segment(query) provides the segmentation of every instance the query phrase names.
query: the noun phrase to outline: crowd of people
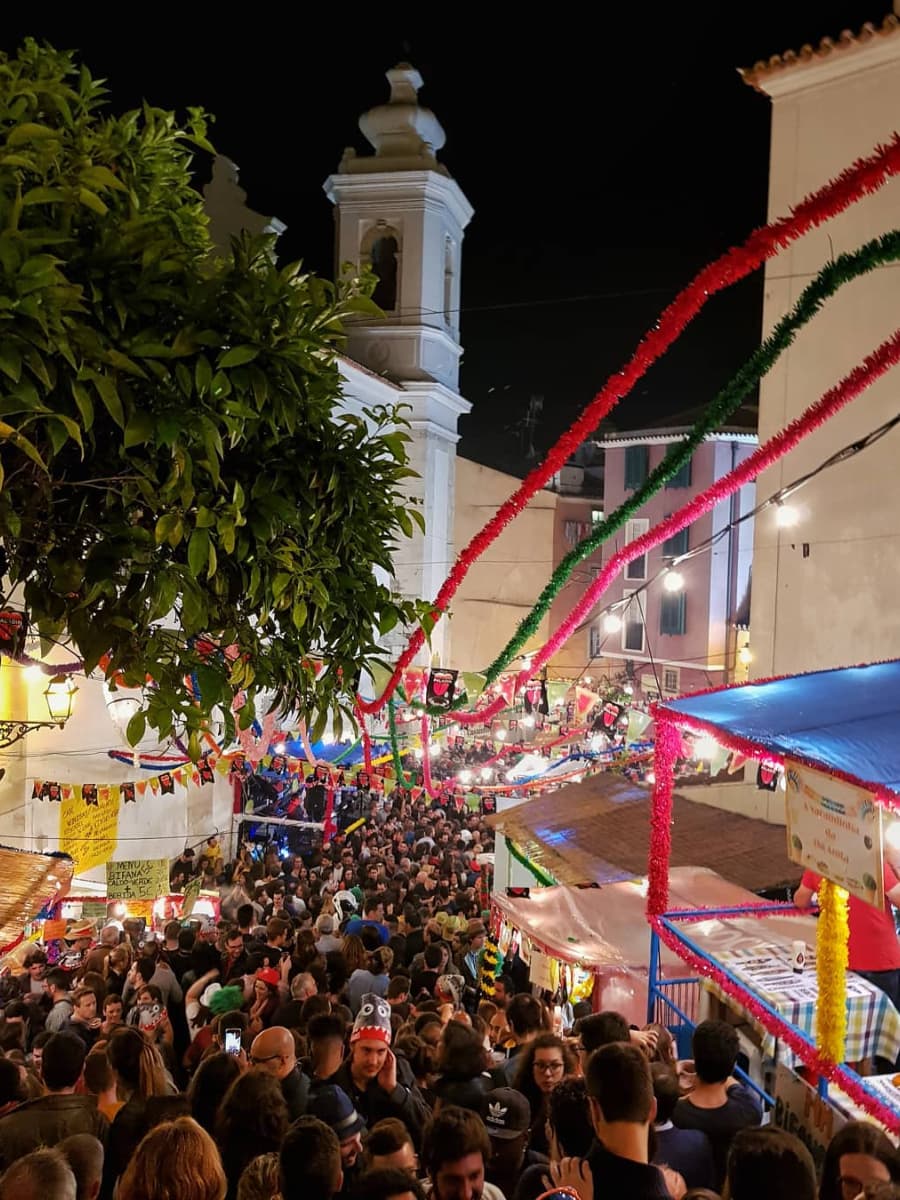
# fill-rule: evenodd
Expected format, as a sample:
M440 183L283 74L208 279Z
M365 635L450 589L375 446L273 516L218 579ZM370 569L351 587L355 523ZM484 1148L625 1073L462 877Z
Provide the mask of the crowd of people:
M515 958L487 980L483 972L485 881L493 840L480 816L388 798L374 804L364 825L301 857L245 847L226 865L216 838L172 864L173 882L197 875L220 890L221 919L174 919L156 936L138 921L109 919L99 930L73 922L59 954L36 946L0 983L0 1200L424 1200L536 1200L547 1193L587 1200L813 1200L900 1199L900 1153L874 1125L850 1122L832 1140L819 1185L809 1151L790 1133L765 1126L757 1096L734 1077L739 1042L730 1024L706 1020L695 1030L692 1060L678 1063L670 1032L659 1025L635 1030L617 1013L567 1009L563 1026L553 997L532 992L524 965Z

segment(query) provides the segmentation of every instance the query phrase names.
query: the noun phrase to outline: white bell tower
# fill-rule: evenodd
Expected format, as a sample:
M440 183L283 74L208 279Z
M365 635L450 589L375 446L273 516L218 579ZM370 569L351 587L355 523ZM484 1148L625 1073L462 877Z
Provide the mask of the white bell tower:
M462 191L436 157L446 138L436 116L417 102L423 77L411 66L403 62L386 73L391 89L389 102L365 112L358 123L375 154L362 156L347 148L338 169L325 183L325 192L335 206L337 267L370 268L380 278L374 298L386 315L381 319L360 319L348 327L348 356L399 390L396 400L408 404L414 444L411 448L412 465L421 478L410 481L410 494L421 500L427 529L403 546L396 576L402 594L432 600L453 562L454 485L458 418L472 409L457 391L461 346L459 338L461 239L474 211ZM435 630L431 646L447 661L449 623L444 619Z

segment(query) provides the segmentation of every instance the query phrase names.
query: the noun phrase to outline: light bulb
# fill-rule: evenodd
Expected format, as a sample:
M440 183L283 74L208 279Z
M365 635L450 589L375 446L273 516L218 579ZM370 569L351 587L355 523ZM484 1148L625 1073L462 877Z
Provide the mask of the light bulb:
M494 736L497 740L502 741L506 740L507 735L507 731L504 727L500 727L494 732Z
M280 755L284 755L286 751L286 743L282 741L277 743L275 747L276 754Z
M649 784L655 784L655 774L653 771L649 771L645 774L644 781Z
M749 666L753 658L752 652L748 646L742 646L738 652L738 662L743 666Z
M535 717L531 715L527 715L522 718L522 723L523 727L529 728L533 728L535 725Z
M718 748L718 744L714 738L710 736L703 736L696 739L694 743L694 758L706 760L712 759L716 755Z
M796 525L798 520L798 514L796 508L782 502L776 503L776 523L779 528L790 528Z
M429 747L429 754L431 757L435 757L439 756L441 752L441 746L437 743L431 743Z
M25 678L31 681L43 680L45 678L45 674L40 665L32 664L25 668L24 673Z
M677 593L683 590L684 586L684 578L682 574L675 570L671 570L666 573L663 581L665 590L671 593Z
M472 778L472 771L466 769L459 772L458 777L459 781L464 784L471 782Z
M633 685L630 683L626 683L623 688L624 694L629 696L633 695L634 689Z
M604 617L603 624L603 628L604 632L611 635L620 632L622 625L622 619L618 614L611 612Z
M592 681L592 677L588 675L587 675L583 677L583 683L586 684L590 684Z
M493 771L490 767L486 767L481 770L481 780L487 781L491 779L493 775Z
M422 747L418 747L414 749L414 756L417 760L421 761L424 757Z

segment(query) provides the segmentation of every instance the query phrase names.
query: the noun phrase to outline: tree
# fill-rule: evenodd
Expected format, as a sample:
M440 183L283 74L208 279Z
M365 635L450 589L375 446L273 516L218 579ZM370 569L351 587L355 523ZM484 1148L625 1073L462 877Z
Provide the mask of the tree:
M390 576L392 551L422 518L403 498L408 438L396 410L370 410L367 421L335 410L341 384L335 359L348 315L378 312L369 297L373 280L351 280L338 289L293 265L278 269L270 239L239 239L225 256L214 256L202 204L191 178L193 152L209 150L204 113L191 109L186 122L149 105L116 117L106 106L105 89L68 54L28 41L15 56L0 56L0 539L10 595L44 639L68 639L91 672L100 664L110 680L145 688L145 706L128 728L131 741L140 740L147 722L162 733L186 729L196 755L199 733L214 707L229 717L236 692L247 696L240 723L248 725L262 690L282 709L315 715L320 729L329 715L347 713L360 670L380 656L375 631L416 620L417 606L399 600L374 575L379 566Z

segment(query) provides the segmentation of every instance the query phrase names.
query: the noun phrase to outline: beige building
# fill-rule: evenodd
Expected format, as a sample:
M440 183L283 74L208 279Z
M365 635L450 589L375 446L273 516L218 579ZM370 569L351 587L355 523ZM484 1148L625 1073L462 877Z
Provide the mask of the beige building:
M797 520L792 529L778 528L772 510L756 521L751 619L752 673L756 678L900 656L900 606L896 603L900 570L900 433L894 432L850 462L835 467L802 489L794 502ZM889 14L884 22L798 52L778 55L743 72L745 81L772 99L769 219L788 213L795 203L890 137L900 126L900 20ZM900 264L879 269L844 287L804 331L761 385L759 435L761 443L793 419L895 331L900 321ZM795 302L801 290L829 259L900 225L900 180L895 180L779 254L767 267L763 329L767 332ZM836 452L900 411L900 377L895 370L757 480L760 501Z

